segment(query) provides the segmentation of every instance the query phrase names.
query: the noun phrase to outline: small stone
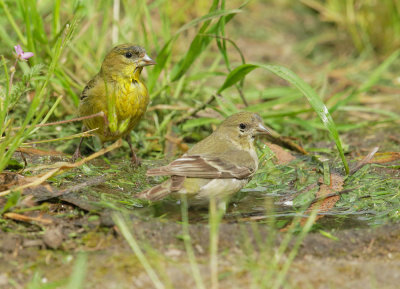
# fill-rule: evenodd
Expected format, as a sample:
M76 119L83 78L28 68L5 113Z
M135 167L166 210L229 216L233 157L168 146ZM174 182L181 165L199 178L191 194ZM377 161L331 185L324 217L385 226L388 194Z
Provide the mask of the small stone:
M105 213L100 214L100 223L102 226L109 227L113 227L115 225L114 221L113 221L110 213L109 212L105 212Z
M62 243L64 237L62 231L60 227L53 227L55 228L51 228L45 231L43 238L44 243L50 248L53 249L55 249L59 248Z

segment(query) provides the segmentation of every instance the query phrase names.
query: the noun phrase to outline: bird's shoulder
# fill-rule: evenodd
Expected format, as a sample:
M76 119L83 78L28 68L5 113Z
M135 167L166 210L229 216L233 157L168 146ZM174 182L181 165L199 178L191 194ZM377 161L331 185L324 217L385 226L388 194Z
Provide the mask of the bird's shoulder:
M81 95L80 99L83 100L93 95L97 97L98 97L104 94L105 96L105 83L100 74L97 74L96 76L87 83L82 92Z
M241 164L248 167L254 167L257 165L255 161L253 156L255 153L255 151L242 148L241 146L225 136L226 135L213 134L204 139L192 147L184 156L188 156L197 155L207 157L218 157L222 161L228 163Z
M198 155L203 154L217 154L225 152L226 150L230 150L241 149L238 145L232 142L227 136L223 135L213 132L213 133L193 146L186 154L189 155L194 154Z

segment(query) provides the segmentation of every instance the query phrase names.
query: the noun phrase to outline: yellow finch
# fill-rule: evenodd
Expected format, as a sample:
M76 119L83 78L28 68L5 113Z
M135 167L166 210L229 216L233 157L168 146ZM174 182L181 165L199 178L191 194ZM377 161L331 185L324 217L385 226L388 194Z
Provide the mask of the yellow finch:
M145 112L149 101L148 91L145 85L140 79L140 75L144 66L153 65L156 63L145 53L147 52L141 47L129 43L116 46L106 55L101 67L100 72L91 80L88 83L82 92L79 108L79 116L89 116L95 114L100 114L96 117L83 120L84 126L88 129L96 129L95 133L100 139L102 143L125 137L128 142L132 155L132 162L137 166L139 162L133 149L129 133L138 123ZM74 159L79 158L82 139L74 155Z
M268 130L263 124L261 117L257 114L249 112L239 112L227 118L212 134L195 145L184 155L166 166L151 169L147 171L147 176L171 176L171 178L160 184L154 187L139 193L138 197L144 199L153 200L158 200L170 194L177 196L180 194L187 194L190 205L203 205L208 203L210 197L214 197L218 200L225 201L231 195L237 192L246 185L258 168L258 159L254 145L254 137L258 134L269 134Z

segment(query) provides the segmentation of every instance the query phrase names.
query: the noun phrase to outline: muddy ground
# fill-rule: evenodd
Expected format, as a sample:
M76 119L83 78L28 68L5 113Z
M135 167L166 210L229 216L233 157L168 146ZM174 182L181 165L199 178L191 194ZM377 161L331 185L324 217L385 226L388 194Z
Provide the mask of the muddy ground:
M124 239L116 232L115 228L104 229L99 227L99 223L79 220L70 222L70 229L63 228L61 235L65 240L57 250L49 249L50 240L43 241L40 234L24 235L1 232L0 244L2 261L0 265L0 280L2 288L13 288L8 283L10 279L19 284L24 284L38 269L42 274L42 280L54 281L67 277L70 272L76 252L83 250L88 253L88 270L85 288L152 288L152 284ZM353 229L330 232L336 237L334 241L316 232L307 236L289 272L287 282L295 288L397 288L400 281L400 225L388 225L374 229ZM144 247L151 258L157 259L156 266L169 277L175 288L191 288L195 286L188 264L183 243L177 236L182 235L181 226L177 224L143 221L135 219L131 226L132 231L143 241ZM253 230L249 224L222 224L220 234L220 271L222 288L246 288L250 283L250 279L243 266L247 253L242 244L250 240L254 249L251 254L260 254ZM203 225L190 225L190 231L196 253L205 282L208 278L208 227ZM259 226L256 234L265 239L268 234L264 226ZM66 238L65 233L70 230L79 236ZM243 239L243 230L248 231L248 238ZM279 235L275 240L277 246L282 241ZM57 235L57 229L53 229L51 235ZM48 238L58 238L54 236Z

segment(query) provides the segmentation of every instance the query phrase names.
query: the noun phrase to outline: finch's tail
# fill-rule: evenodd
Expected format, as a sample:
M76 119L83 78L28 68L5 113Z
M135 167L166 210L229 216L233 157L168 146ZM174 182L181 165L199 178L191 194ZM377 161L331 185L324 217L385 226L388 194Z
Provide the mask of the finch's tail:
M162 199L168 195L173 192L176 192L180 190L185 179L185 177L175 176L170 177L172 178L156 186L149 189L143 191L139 193L136 197L142 199L146 199L152 201L156 201Z
M162 199L171 193L171 188L170 190L171 184L171 182L172 181L168 180L160 184L149 189L143 191L139 193L136 197L142 199L146 199L152 201L156 201Z

